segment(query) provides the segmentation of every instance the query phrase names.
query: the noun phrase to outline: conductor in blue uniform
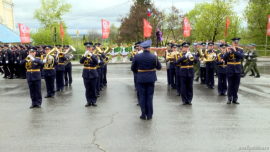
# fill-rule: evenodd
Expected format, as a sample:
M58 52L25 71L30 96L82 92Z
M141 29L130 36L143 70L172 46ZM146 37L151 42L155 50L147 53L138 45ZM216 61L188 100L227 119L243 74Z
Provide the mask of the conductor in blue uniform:
M184 42L183 44L182 42L183 50L181 54L180 52L180 57L177 61L176 64L181 64L180 70L180 74L179 74L181 78L180 80L181 82L181 94L183 105L192 105L193 93L193 88L194 70L193 62L197 63L197 59L194 55L193 56L189 50L190 43L188 42Z
M26 70L27 70L26 75L27 80L30 92L30 96L32 100L32 106L31 104L30 108L41 108L42 101L41 88L41 74L40 69L43 64L43 63L40 59L36 58L35 59L36 50L35 48L31 48L30 50L29 48L29 55L26 57L30 59L27 62L25 58L21 63L22 66L25 66Z
M227 68L226 72L228 81L228 90L227 97L228 95L228 100L227 104L231 104L231 102L234 104L239 104L239 102L237 102L238 98L238 95L237 95L240 83L242 69L241 66L241 59L245 58L244 57L244 54L243 49L242 49L238 47L240 38L234 38L232 39L233 43L233 46L227 49L227 51L224 55L224 60L227 60Z
M86 48L86 52L85 53L82 57L80 61L80 63L84 65L84 67L82 75L84 81L84 85L86 90L85 94L87 101L87 105L86 103L85 107L93 106L97 106L96 102L97 100L96 87L98 79L98 74L97 70L98 60L96 55L92 54L93 52L93 43L91 42L85 42L84 44Z
M135 72L136 71L138 71L137 76L137 85L139 93L139 101L141 109L142 115L141 113L140 119L146 120L147 118L148 120L152 119L153 111L153 96L154 92L155 82L157 79L156 73L156 69L159 70L161 69L161 65L156 55L150 53L150 47L152 43L151 39L146 41L140 44L144 49L143 53L136 54L132 62L131 70Z

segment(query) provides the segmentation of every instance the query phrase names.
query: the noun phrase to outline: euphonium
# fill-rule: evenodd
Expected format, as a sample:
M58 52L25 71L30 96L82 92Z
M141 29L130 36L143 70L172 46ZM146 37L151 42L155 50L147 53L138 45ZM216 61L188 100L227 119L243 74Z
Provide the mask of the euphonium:
M51 69L53 67L54 63L54 57L52 55L55 53L59 52L57 48L55 47L46 55L45 60L46 58L46 63L44 64L44 68L47 69ZM52 59L49 58L49 56L52 56Z
M214 57L215 53L213 52L209 54L206 54L208 55L204 58L203 59L203 63L205 64L207 62L211 62L215 60L215 55Z
M77 50L72 46L70 45L68 50L65 52L65 57L66 55L67 59L64 63L65 67L73 58L72 52Z
M168 61L174 59L174 55L175 53L174 52L168 53L167 51L166 60Z
M104 52L105 56L106 55L112 50L111 46L108 46L106 50Z

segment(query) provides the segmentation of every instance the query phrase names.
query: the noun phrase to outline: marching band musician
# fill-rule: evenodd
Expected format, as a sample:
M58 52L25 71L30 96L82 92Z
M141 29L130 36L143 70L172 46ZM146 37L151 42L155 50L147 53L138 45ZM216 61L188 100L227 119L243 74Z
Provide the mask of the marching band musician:
M202 48L197 51L199 51L197 55L197 58L199 58L200 70L199 69L200 76L200 80L201 80L200 84L205 84L206 82L206 66L203 61L204 56L206 51L207 51L206 47L206 43L199 43L197 44L201 45Z
M224 55L226 51L226 47L229 45L226 44L222 44L220 45L221 53L218 54L217 62L216 62L218 66L218 71L217 69L218 77L218 93L221 97L222 96L226 95L227 89L227 79L226 72L227 62L228 61L224 60Z
M36 54L36 49L34 48L30 48L29 51L28 59L26 60L25 58L21 63L21 65L25 66L27 70L26 75L29 88L30 92L30 96L32 100L32 105L29 107L32 108L41 108L42 101L41 86L41 77L40 68L43 64L41 60L38 58L34 58Z
M55 87L54 82L55 84L55 77L56 73L55 69L55 65L59 64L58 63L57 59L51 53L48 57L50 61L54 60L54 63L50 65L49 61L47 61L46 57L51 50L52 47L49 44L48 46L44 46L45 48L45 55L44 53L41 57L42 62L43 60L44 65L43 70L43 74L45 81L46 85L47 95L46 94L45 98L54 98L55 92Z
M70 85L71 87L72 81L72 65L70 61L66 66L65 64L65 86ZM65 53L69 48L69 46L67 45L62 46L64 47ZM75 59L73 56L72 54L73 59Z
M97 67L96 65L97 69L98 75L96 83L97 83L96 86L96 90L98 98L100 95L101 87L100 82L101 74L101 70L100 65L102 56L100 55L102 54L97 53L96 55L98 62ZM92 47L93 53L96 49L96 46L94 46Z
M181 54L180 53L180 57L176 63L177 64L181 64L180 70L181 84L181 94L183 105L192 105L193 91L193 85L194 73L193 62L197 62L197 58L191 54L191 53L189 50L190 43L189 42L185 42L181 45L183 46L183 50Z
M172 42L171 47L172 50L168 51L167 50L166 61L170 63L167 64L169 64L170 78L171 89L176 89L175 82L176 77L174 76L176 76L175 73L175 66L174 59L174 55L176 52L176 47Z
M174 57L175 68L176 74L176 82L177 96L180 96L181 92L181 86L180 71L181 63L178 64L176 63L180 57L180 55L182 52L182 44L180 44L179 46L178 44L179 50L180 51L176 53Z
M26 56L24 49L23 51L23 47L20 43L20 45L18 45L18 59L19 57L18 61L19 65L18 63L18 68L20 76L22 79L26 79L26 71L25 66L21 66L21 64L20 63L25 59L27 55Z
M157 79L156 73L155 69L159 70L161 69L161 65L158 59L158 57L150 52L150 47L152 43L151 39L146 41L140 44L140 46L144 48L143 52L136 55L135 56L132 62L131 69L133 71L138 71L137 76L137 85L139 93L139 102L141 109L141 113L140 119L147 120L145 119L150 120L152 119L153 111L153 96L154 92L155 82Z
M239 40L242 38L234 38L232 39L233 43L233 46L227 49L227 51L224 55L223 59L226 60L227 60L227 68L226 72L228 81L228 90L227 97L228 95L228 100L227 104L231 104L231 102L234 104L238 104L240 103L236 101L238 100L238 95L237 95L240 83L241 75L241 59L245 58L244 57L244 53L242 49L238 48Z
M99 47L101 51L100 54L101 55L100 60L100 81L99 79L100 83L100 90L103 91L103 84L104 70L105 66L104 65L104 60L106 57L105 53L104 52L103 50L102 52L102 46L99 42L98 44L98 48Z
M2 60L4 72L5 74L3 78L6 78L13 79L13 77L14 71L12 61L13 63L13 56L8 44L4 44L3 57L3 62Z
M216 59L213 59L213 61L210 61L206 62L206 85L208 89L214 89L214 74L215 76ZM208 49L205 53L204 57L207 58L210 53L214 53L213 57L216 58L217 56L217 51L213 50L213 46L214 44L213 42L209 42L208 45Z
M56 58L58 63L55 67L56 73L56 85L57 91L56 89L57 93L59 91L63 92L64 86L64 78L65 68L64 63L67 59L65 55L62 51L62 50L59 51L61 52L57 54ZM62 49L61 46L62 45L56 45L56 46L58 50L61 49Z
M133 61L134 56L138 53L138 46L136 46L137 44L136 42L134 49L134 50L130 57L130 61ZM134 79L135 92L137 89L137 71L133 71Z
M2 76L4 73L3 68L2 70L3 62L3 58L4 52L3 54L4 51L3 50L4 46L0 44L0 72Z
M93 43L91 42L85 42L84 44L86 48L86 51L82 58L80 59L80 63L85 65L84 66L84 67L82 75L84 81L84 85L86 90L85 94L87 101L87 105L86 103L85 107L93 106L97 106L96 102L97 100L96 87L98 79L98 73L96 67L98 65L98 61L97 56L93 54L94 50L92 49L93 47Z
M171 52L171 43L167 43L167 50L165 52L164 58L165 58L167 73L167 81L168 83L166 84L171 85L171 83L170 80L171 82L170 77L170 64L171 63L167 62L166 58L167 54Z
M105 62L107 63L103 65L105 66L103 67L105 67L104 70L103 84L103 86L107 86L107 65L109 61L109 55L107 55L104 61Z

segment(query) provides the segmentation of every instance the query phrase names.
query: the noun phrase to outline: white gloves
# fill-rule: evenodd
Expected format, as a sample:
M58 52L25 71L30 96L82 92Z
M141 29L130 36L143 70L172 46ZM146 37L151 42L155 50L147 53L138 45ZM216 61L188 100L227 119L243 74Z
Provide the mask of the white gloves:
M44 58L43 63L46 63L47 60L45 59Z
M245 53L245 57L246 56L249 54Z
M1 64L3 62L1 61L0 61Z
M17 61L14 61L14 64L17 64Z
M98 60L98 63L100 63L100 60Z
M185 55L185 56L187 59L190 54L190 52L187 52Z
M6 61L6 65L7 64L10 62Z
M49 58L50 59L54 58L50 55Z
M90 51L86 51L84 55L84 57L87 57L87 55L89 52Z
M215 57L216 57L216 54L212 55Z
M19 60L19 57L17 57L17 60Z
M252 53L249 53L249 55L252 55Z
M156 57L157 55L157 53L155 52Z
M31 56L31 60L34 61L35 59L35 58Z

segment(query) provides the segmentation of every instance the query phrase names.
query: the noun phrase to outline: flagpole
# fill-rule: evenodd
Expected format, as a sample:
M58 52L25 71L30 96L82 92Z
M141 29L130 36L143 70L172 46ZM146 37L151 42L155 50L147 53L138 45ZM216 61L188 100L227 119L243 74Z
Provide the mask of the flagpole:
M266 40L265 53L265 57L266 57L267 45L267 33L266 36Z

